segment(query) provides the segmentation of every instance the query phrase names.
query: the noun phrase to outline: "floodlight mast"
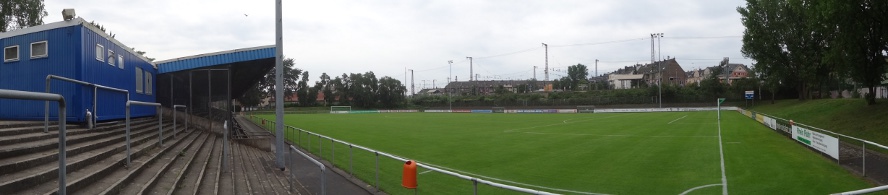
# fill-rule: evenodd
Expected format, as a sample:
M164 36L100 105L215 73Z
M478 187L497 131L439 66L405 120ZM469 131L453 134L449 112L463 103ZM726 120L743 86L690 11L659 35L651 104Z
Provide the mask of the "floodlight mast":
M283 91L283 71L282 24L282 0L276 0L276 16L275 20L276 26L276 45L275 80L275 98L276 132L275 134L276 140L275 144L276 162L277 167L283 170L285 169L283 155L284 151L283 142L284 131L283 126L284 123L283 118L283 100L284 96Z
M452 66L453 60L448 60L449 68L449 74L448 81L447 85L445 85L445 91L449 92L448 93L448 98L449 108L452 112L452 92L448 90L447 90L446 86L450 84L450 83L452 76Z

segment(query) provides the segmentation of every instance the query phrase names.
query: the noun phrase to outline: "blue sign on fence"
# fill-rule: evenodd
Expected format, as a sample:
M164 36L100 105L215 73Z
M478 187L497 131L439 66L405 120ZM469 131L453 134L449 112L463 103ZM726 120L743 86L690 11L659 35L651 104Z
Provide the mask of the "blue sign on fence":
M745 91L745 97L747 100L751 100L754 99L754 91Z

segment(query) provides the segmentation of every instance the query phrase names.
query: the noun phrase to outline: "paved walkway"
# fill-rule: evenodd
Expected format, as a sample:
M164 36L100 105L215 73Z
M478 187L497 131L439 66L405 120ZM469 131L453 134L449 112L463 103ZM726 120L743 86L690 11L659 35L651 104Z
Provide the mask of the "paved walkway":
M368 185L350 176L343 171L333 167L327 162L311 154L308 155L324 164L326 169L325 176L325 189L327 194L347 194L351 195L374 194L367 190L373 190L360 187ZM287 148L285 159L290 159L288 166L294 168L296 179L296 186L302 186L313 194L321 194L321 172L319 167L309 160L297 153L291 151L288 144L284 146ZM235 118L245 131L260 132L265 130L251 122L248 118L239 115Z

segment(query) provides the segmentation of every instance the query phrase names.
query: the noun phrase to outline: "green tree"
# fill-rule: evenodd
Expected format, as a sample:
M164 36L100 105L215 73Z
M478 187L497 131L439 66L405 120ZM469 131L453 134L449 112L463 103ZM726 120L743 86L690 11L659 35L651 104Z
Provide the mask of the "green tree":
M334 90L335 88L335 92L334 94L339 97L339 105L351 105L350 102L351 96L350 92L352 83L351 80L347 74L344 73L340 76L338 76L331 82L335 85Z
M320 86L320 90L324 95L324 105L327 106L327 104L332 103L335 99L335 97L333 93L334 91L334 85L331 80L330 76L325 73L322 73L321 77L320 75L320 79L317 83L316 86Z
M298 82L297 87L296 94L298 98L298 101L301 106L310 106L314 104L316 100L317 96L317 94L315 90L308 86L309 71L303 71L301 77L303 78ZM312 95L312 91L315 91L313 97Z
M257 82L257 84L252 87L251 87L245 92L243 96L236 98L238 102L244 106L248 107L252 107L257 106L261 103L262 99L264 96L264 94L259 87Z
M293 58L285 58L283 61L283 86L284 94L285 98L294 95L298 87L299 77L303 70L294 67L295 64ZM265 76L264 80L260 81L260 88L267 94L265 97L275 97L275 74L276 68L272 68Z
M568 74L567 76L569 84L568 87L572 90L581 90L580 85L584 84L588 84L588 69L585 65L581 64L577 64L568 67Z
M822 61L825 51L827 34L817 29L823 29L822 24L810 14L817 1L808 0L785 1L781 0L747 0L747 6L736 9L741 15L741 22L747 28L744 32L742 52L745 56L754 59L758 62L757 67L763 73L770 76L783 77L786 84L795 85L800 100L807 99L809 95L808 91L812 83L817 83L818 79L828 76L830 67Z
M43 24L43 18L49 14L45 10L44 0L4 0L0 2L0 32L6 32L12 30L35 26Z
M378 84L378 89L377 94L381 106L388 108L394 108L406 99L404 95L406 91L406 86L402 85L400 81L390 77L386 76L379 79Z
M712 67L711 73L705 79L701 81L700 87L703 92L706 96L707 100L708 99L718 98L723 96L726 90L726 86L722 83L718 77L721 73L723 69L720 65L716 67Z
M868 91L865 100L869 106L875 104L875 88L881 84L886 69L885 52L888 48L888 1L870 0L822 0L818 5L814 15L827 24L821 30L832 35L829 39L829 46L826 61L837 64L837 68L846 74L839 73L838 75L848 75L854 81L866 87Z

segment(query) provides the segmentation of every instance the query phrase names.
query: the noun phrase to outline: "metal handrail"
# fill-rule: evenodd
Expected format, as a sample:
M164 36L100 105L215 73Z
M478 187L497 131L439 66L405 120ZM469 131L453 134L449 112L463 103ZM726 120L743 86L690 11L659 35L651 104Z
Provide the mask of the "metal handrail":
M864 189L852 191L838 193L832 194L835 195L850 195L863 194L881 191L886 190L888 190L888 185L883 185L885 186L879 186L871 188Z
M805 126L805 127L825 132L843 137L850 139L859 141L879 147L884 149L888 149L888 146L881 145L881 144L866 140L838 133L823 129L808 125L796 122L793 123L800 126ZM785 119L770 115L758 112L755 113L757 114L761 114L761 115L776 119L787 121L790 121L787 119Z
M292 145L290 145L290 147L291 151L295 151L302 156L309 160L320 168L321 172L321 194L326 194L325 187L325 169L326 169L324 165L318 161L299 150ZM295 175L294 174L293 168L290 169L291 176ZM295 179L291 179L291 181L295 181ZM294 185L291 185L291 190L293 186Z
M58 160L59 165L58 172L59 176L58 181L59 187L58 194L62 195L66 195L66 120L66 104L63 96L58 94L20 91L0 89L0 98L9 99L32 100L53 101L57 101L59 105L59 132L58 136L59 140L59 147L58 145L59 153Z
M854 140L859 141L866 144L870 144L884 149L888 149L886 146L870 141L838 133L812 126L796 122L793 122L793 125L803 126L807 128L813 129L835 135ZM880 186L869 188L852 191L837 193L834 194L838 195L846 195L863 194L881 191L888 190L888 185ZM790 121L790 120L758 112L754 114L760 114L767 117L785 121ZM866 161L865 160L866 156L863 155L864 160L863 161L863 169L864 169L863 173L865 176L865 170L866 166L865 165ZM864 155L866 151L866 145L863 145Z
M484 184L505 189L510 190L532 194L539 194L550 195L555 193L536 190L514 186L493 182L482 179L464 175L457 173L445 170L418 162L416 162L417 166L449 175L475 182ZM407 161L407 159L402 157L378 151L362 146L335 139L330 137L311 132L298 128L288 126L288 127L314 135L347 145L368 151L376 154L385 156L401 161Z
M54 75L47 75L46 80L45 88L46 93L50 93L51 85L51 79L56 79L84 85L91 86L94 88L93 99L93 113L92 118L87 119L91 121L93 125L97 125L97 89L104 89L124 93L127 95L127 102L130 98L128 90L120 89L86 82L68 78ZM48 132L49 106L48 100L46 103L45 101L44 126L44 133ZM88 128L93 128L92 126Z
M160 111L161 104L159 103L144 102L136 101L132 101L128 100L126 103L126 120L125 124L126 128L126 153L127 151L126 160L126 165L129 166L131 165L131 152L130 147L131 149L130 134L130 109L131 105L152 106L156 106ZM162 118L162 114L158 114L158 119L159 123L158 127L159 131L158 142L161 147L163 145L162 140L163 140L162 131L162 125L163 127Z
M172 109L173 115L173 133L174 138L176 137L177 133L177 125L176 108L186 108L187 111L187 107L184 105L174 105ZM190 115L186 115L186 120L185 127L187 131L188 125L189 123L188 118L190 118Z

